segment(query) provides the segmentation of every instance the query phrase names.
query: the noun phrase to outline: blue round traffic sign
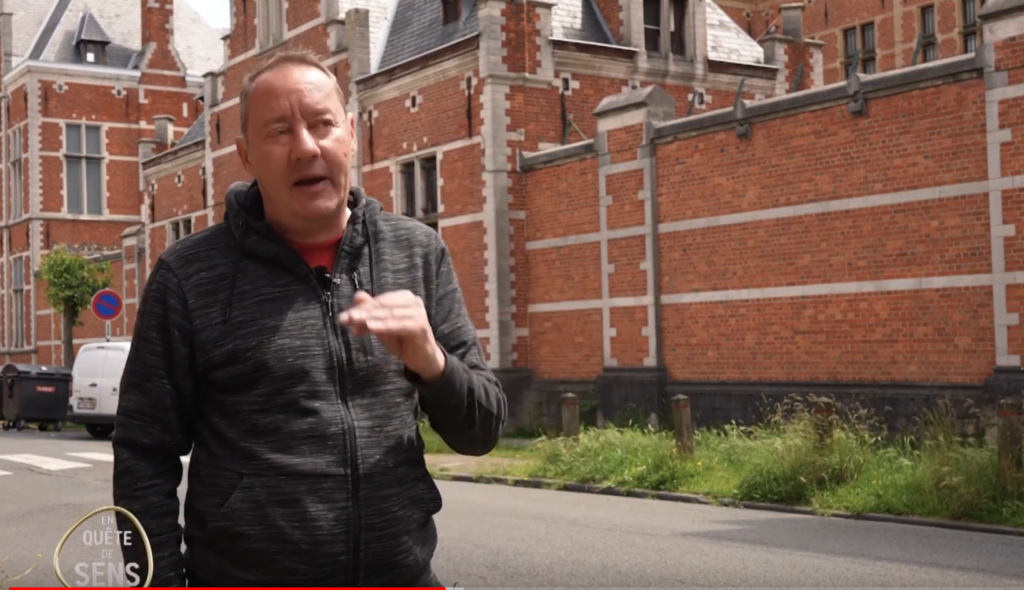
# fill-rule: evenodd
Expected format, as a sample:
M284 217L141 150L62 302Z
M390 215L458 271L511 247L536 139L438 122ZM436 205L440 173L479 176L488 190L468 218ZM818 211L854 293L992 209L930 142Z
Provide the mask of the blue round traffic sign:
M106 321L110 321L117 318L120 314L123 307L123 303L120 296L117 292L110 289L104 289L99 291L92 297L91 308L94 314L100 319Z

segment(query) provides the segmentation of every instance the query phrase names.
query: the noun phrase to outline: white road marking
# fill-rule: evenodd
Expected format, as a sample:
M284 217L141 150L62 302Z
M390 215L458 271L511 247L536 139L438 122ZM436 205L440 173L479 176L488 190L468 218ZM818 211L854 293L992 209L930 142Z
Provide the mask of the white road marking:
M0 476L8 475L12 475L12 473L4 471L0 471Z
M91 467L91 464L63 460L55 458L29 454L15 454L13 455L0 455L0 460L5 460L25 464L47 470L54 471L74 468Z
M74 453L65 453L67 455L85 459L108 462L113 462L114 460L113 454L109 453L91 452L78 452Z

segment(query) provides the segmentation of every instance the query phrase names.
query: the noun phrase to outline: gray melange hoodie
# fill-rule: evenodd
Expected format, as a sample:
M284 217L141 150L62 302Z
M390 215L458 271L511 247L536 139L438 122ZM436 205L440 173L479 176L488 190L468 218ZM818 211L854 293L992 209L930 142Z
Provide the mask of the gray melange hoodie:
M123 378L114 437L113 501L138 516L152 544L155 566L151 586L194 586L402 586L416 584L429 570L436 543L433 515L441 509L441 497L426 469L416 419L418 405L454 451L472 455L486 454L495 446L506 416L506 401L499 382L486 367L445 245L434 230L414 220L382 211L381 205L355 188L350 193L351 215L327 292L303 259L264 224L258 186L238 183L227 194L225 221L176 243L161 255L146 285ZM447 353L446 369L437 383L423 384L371 336L353 337L332 318L350 305L357 286L374 295L405 288L422 297L438 342ZM184 531L180 528L177 491L182 475L180 457L190 452ZM145 580L145 552L137 536L131 546L122 546L126 562L139 562Z

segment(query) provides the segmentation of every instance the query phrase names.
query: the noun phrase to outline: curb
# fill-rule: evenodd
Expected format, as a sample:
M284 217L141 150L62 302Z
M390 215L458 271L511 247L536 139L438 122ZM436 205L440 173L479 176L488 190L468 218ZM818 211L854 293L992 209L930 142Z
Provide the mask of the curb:
M810 516L831 517L843 519L927 527L977 533L1024 537L1024 527L993 525L930 518L901 516L878 513L864 513L858 514L841 511L817 511L805 508L777 504L735 500L726 498L717 500L697 494L623 489L614 487L557 480L491 475L477 475L447 472L432 474L434 479L470 483L496 484L509 486L635 498L738 508Z

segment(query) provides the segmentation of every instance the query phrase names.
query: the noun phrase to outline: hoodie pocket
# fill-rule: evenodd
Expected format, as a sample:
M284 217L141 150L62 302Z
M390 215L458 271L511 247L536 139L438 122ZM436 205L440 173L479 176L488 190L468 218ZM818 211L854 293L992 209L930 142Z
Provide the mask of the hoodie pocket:
M241 583L263 587L282 584L294 585L296 579L328 586L347 576L352 512L348 478L340 476L270 475L246 474L228 500L212 518L193 557L198 566L212 573L220 571L232 584Z

